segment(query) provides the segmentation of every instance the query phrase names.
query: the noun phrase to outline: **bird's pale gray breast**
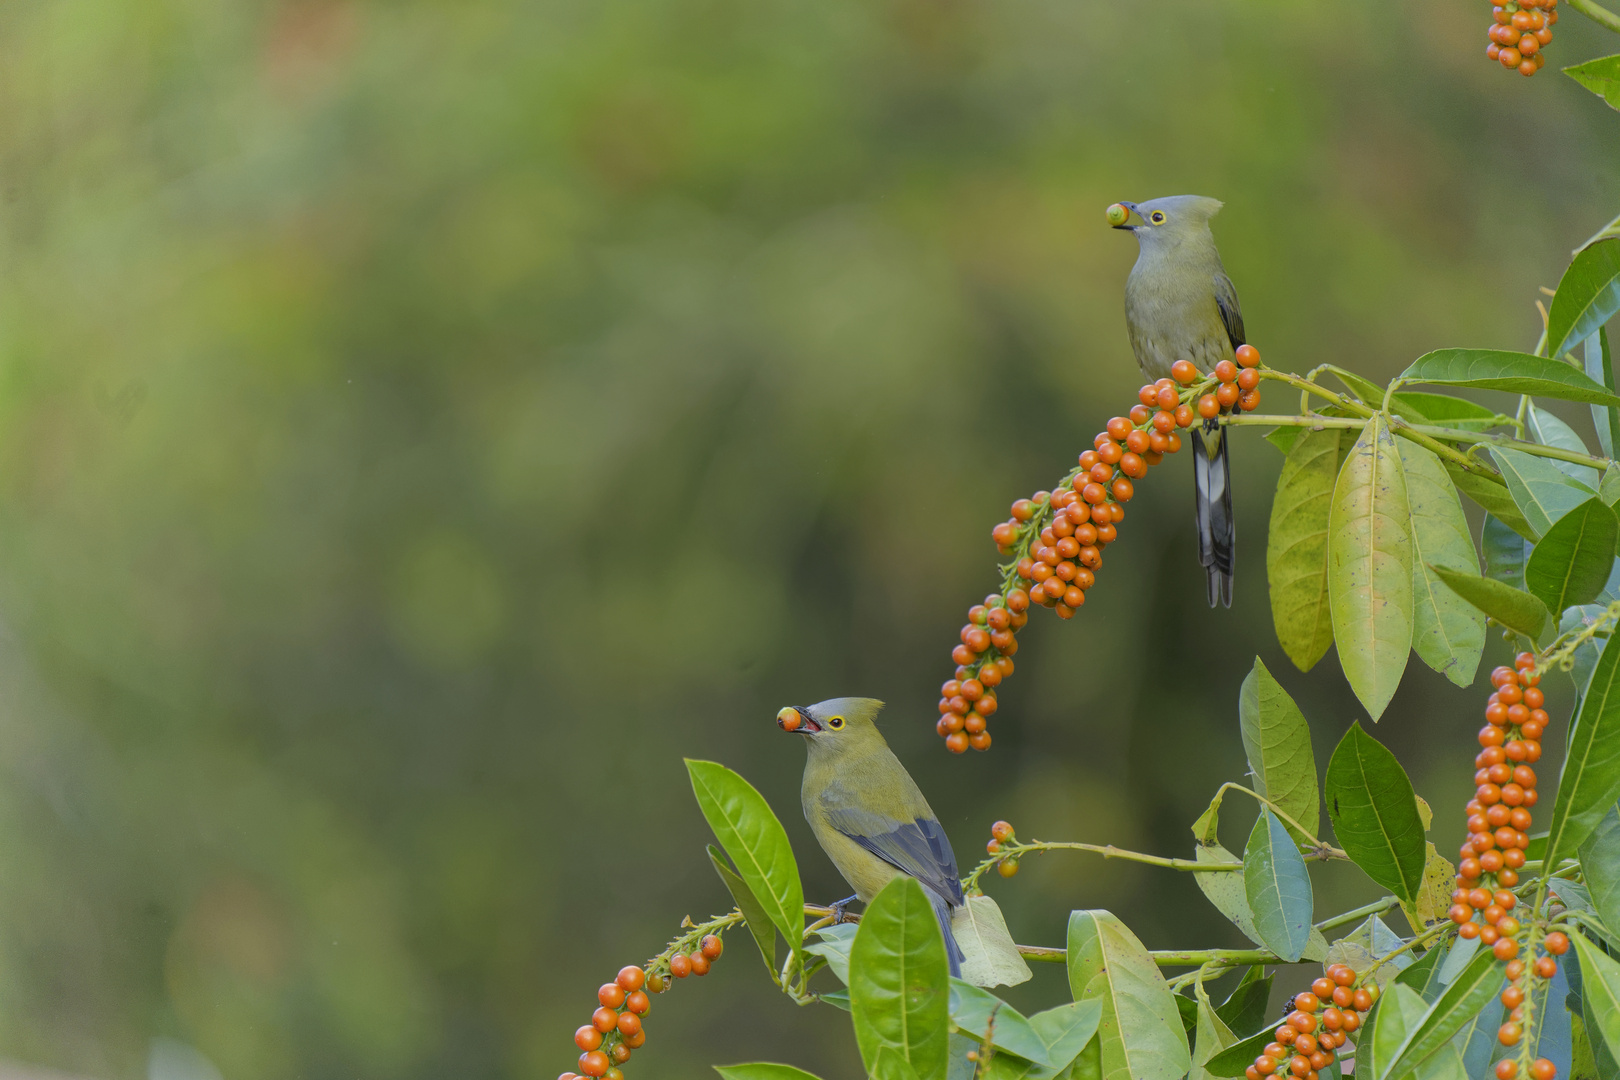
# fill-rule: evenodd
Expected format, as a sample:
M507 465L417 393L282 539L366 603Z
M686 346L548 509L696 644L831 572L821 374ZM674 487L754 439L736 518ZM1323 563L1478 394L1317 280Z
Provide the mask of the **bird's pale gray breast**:
M1231 345L1214 293L1214 273L1219 271L1218 265L1208 268L1189 266L1167 266L1163 259L1138 260L1126 282L1125 303L1128 333L1139 367L1150 380L1169 377L1172 364L1181 359L1191 360L1200 370L1209 371L1215 363L1231 354Z

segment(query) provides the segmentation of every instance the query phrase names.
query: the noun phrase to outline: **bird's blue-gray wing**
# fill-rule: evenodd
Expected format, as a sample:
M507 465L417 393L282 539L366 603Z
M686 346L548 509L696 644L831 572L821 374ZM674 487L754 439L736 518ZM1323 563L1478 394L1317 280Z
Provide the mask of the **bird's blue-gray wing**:
M887 815L858 807L850 789L835 782L826 788L821 800L831 826L876 856L914 878L954 906L962 904L963 898L956 861L949 842L939 822L931 817L902 823Z
M1223 271L1217 270L1213 280L1215 298L1227 333L1234 349L1246 343L1245 329L1236 290L1228 276Z

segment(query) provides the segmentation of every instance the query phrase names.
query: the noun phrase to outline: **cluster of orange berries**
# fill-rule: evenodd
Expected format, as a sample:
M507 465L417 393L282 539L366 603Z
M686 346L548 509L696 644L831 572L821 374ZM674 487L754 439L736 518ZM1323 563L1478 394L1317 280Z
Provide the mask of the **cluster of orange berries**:
M1476 757L1476 794L1467 805L1469 838L1462 848L1449 916L1458 926L1458 936L1490 946L1496 959L1507 962L1508 985L1500 1000L1512 1012L1497 1032L1500 1044L1514 1047L1522 1037L1525 962L1518 957L1528 931L1512 913L1518 900L1511 890L1519 883L1518 869L1525 864L1532 818L1530 810L1538 800L1533 763L1541 758L1541 739L1549 720L1534 654L1522 651L1515 659L1515 667L1498 666L1490 675L1493 688L1478 737L1482 749ZM1558 971L1555 957L1569 950L1568 936L1554 930L1541 941L1546 954L1535 958L1531 968L1538 977L1549 979ZM1532 1080L1552 1080L1556 1071L1551 1062L1539 1058L1531 1065ZM1512 1080L1517 1074L1517 1061L1503 1059L1495 1071L1500 1080Z
M991 827L992 839L985 845L989 855L999 855L1003 849L1003 845L1015 840L1015 834L1013 826L1005 820L998 820ZM1017 857L1013 855L999 859L996 864L997 871L1003 878L1010 878L1018 872L1019 865Z
M1558 21L1557 0L1511 0L1506 4L1493 7L1493 22L1489 31L1490 43L1486 55L1509 69L1516 69L1524 76L1533 76L1546 61L1542 51L1552 40L1552 26Z
M621 969L613 982L603 984L598 991L599 1006L592 1015L591 1022L575 1030L574 1041L581 1052L578 1062L579 1073L567 1072L561 1073L558 1080L624 1080L620 1068L646 1040L643 1020L650 1008L649 993L661 993L670 985L662 973L631 965ZM710 933L702 938L697 950L688 954L677 952L667 960L669 975L678 978L707 974L712 963L722 955L723 943L720 937Z
M1327 968L1325 975L1313 982L1310 991L1298 994L1293 1001L1294 1009L1274 1032L1274 1039L1245 1071L1247 1080L1291 1076L1299 1080L1319 1080L1320 1074L1336 1061L1335 1053L1359 1027L1365 1014L1376 1000L1376 989L1354 988L1358 974L1346 965L1336 964Z
M1062 619L1072 618L1095 581L1103 549L1114 540L1137 481L1166 454L1178 452L1183 442L1177 430L1234 408L1251 411L1257 408L1260 354L1252 345L1238 347L1235 360L1221 360L1215 367L1216 389L1197 398L1196 406L1183 398L1182 389L1202 378L1191 361L1177 361L1170 377L1142 387L1129 417L1114 416L1055 492L1040 491L1012 503L1010 518L991 529L999 554L1017 558L1004 572L1003 588L971 608L951 657L957 665L954 675L942 685L937 730L953 753L990 748L987 720L997 709L996 687L1013 672L1017 631L1026 624L1031 605L1048 606Z

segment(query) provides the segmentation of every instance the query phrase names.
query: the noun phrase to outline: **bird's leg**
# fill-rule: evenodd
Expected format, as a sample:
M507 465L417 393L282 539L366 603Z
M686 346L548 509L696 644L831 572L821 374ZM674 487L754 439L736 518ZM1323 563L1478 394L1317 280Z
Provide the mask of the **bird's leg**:
M831 905L832 918L835 925L843 922L845 918L845 910L849 904L858 899L858 894L848 897Z

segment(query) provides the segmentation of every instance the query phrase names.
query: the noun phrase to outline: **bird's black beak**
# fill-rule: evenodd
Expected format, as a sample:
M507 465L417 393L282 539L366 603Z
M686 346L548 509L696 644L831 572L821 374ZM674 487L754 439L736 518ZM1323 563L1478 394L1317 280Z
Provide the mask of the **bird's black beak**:
M1125 221L1112 227L1119 230L1135 232L1138 226L1130 224L1129 215ZM1136 204L1128 201L1121 200L1118 205L1123 207L1132 214L1139 214Z
M803 708L789 706L780 710L777 715L777 724L785 731L795 732L806 735L818 733L823 729Z

